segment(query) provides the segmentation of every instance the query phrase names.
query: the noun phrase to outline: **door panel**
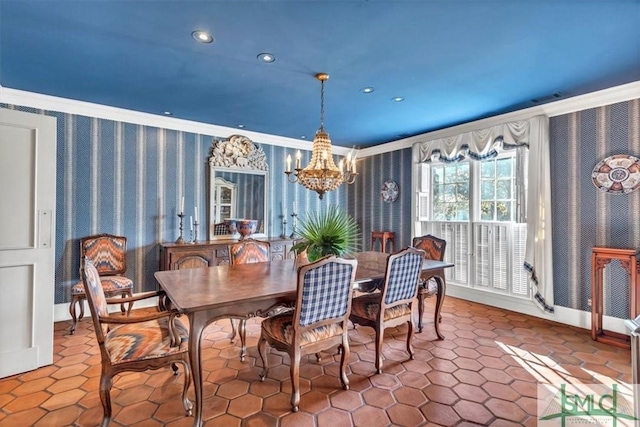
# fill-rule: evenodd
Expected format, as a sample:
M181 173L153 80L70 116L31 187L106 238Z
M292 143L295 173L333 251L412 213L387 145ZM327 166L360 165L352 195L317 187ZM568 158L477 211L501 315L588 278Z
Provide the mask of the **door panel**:
M4 109L0 109L0 378L51 364L53 359L54 257L55 225L56 118Z

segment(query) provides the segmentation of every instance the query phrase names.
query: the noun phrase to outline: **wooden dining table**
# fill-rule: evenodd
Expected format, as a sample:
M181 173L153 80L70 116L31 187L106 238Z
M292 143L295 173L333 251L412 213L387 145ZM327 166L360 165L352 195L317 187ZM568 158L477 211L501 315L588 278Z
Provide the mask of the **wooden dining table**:
M202 427L203 385L201 365L201 339L203 331L209 324L219 319L237 316L262 316L280 306L291 307L296 295L298 261L289 259L259 263L235 265L223 265L212 267L162 271L156 272L155 276L161 287L166 293L172 307L187 316L189 321L189 355L195 390L194 415L194 426ZM374 292L384 276L388 254L377 252L362 252L355 255L358 261L355 289L364 292ZM446 290L444 268L454 267L451 263L424 259L422 278L434 278L438 286L434 322L437 335L442 339L439 329L440 313Z

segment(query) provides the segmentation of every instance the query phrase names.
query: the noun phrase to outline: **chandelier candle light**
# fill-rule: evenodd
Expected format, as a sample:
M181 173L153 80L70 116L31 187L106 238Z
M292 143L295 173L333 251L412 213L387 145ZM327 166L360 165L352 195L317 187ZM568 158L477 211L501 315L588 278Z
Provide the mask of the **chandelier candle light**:
M286 159L286 169L285 173L289 182L293 183L298 182L306 188L318 193L321 200L325 192L332 191L338 188L342 183L353 184L357 175L355 161L355 156L347 155L346 164L342 158L337 167L334 162L330 137L324 128L324 83L330 76L325 73L319 73L315 76L321 83L321 93L320 126L316 133L313 141L311 161L305 168L301 168L301 151L297 150L294 172L290 171L292 160L290 153Z

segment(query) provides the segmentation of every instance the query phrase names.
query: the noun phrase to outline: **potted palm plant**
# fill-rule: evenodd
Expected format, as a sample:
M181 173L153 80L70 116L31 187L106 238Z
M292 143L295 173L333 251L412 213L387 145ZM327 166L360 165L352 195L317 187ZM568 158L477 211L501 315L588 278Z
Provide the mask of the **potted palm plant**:
M291 248L298 256L306 252L308 260L312 262L327 255L334 255L343 257L352 254L358 250L360 245L360 229L358 223L346 212L336 205L331 205L322 211L308 212L305 218L300 220L300 225L293 231L302 239Z

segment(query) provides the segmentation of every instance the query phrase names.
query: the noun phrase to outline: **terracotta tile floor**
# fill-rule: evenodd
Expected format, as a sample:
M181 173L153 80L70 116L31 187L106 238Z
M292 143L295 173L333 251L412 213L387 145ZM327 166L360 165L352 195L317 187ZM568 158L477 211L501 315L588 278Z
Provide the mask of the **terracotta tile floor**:
M374 374L373 330L361 327L351 331L350 390L341 390L338 378L339 357L325 352L320 363L313 357L303 360L301 371L302 396L299 413L290 413L289 400L290 387L288 357L271 349L272 367L265 382L259 382L260 361L255 347L260 332L259 321L248 322L249 352L245 362L239 362L239 346L229 343L229 320L223 320L208 327L203 338L203 353L205 399L204 416L206 426L398 426L438 425L449 426L485 425L497 426L536 425L536 391L538 382L555 384L568 380L590 383L631 383L630 351L593 342L588 331L448 297L444 305L442 327L446 340L436 341L432 323L426 318L425 331L414 338L415 360L408 360L404 351L406 327L387 330L385 336L383 375ZM97 426L103 416L97 389L100 372L100 358L89 318L83 319L74 336L68 335L69 321L55 324L54 365L0 380L0 426ZM190 426L194 418L185 417L179 398L183 372L175 378L167 368L154 371L116 376L112 393L114 406L113 426ZM426 313L431 313L434 298L427 300Z

